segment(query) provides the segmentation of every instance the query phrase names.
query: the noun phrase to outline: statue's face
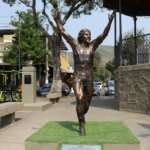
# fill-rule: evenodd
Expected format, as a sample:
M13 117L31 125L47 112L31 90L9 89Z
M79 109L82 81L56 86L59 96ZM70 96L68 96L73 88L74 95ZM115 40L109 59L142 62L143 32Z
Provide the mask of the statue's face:
M91 34L87 31L85 31L83 37L83 42L87 44L89 44L91 40Z

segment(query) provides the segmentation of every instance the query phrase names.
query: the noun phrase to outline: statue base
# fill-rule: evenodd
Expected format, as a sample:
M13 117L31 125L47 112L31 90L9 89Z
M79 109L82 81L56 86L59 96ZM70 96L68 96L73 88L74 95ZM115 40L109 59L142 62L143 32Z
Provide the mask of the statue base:
M133 134L123 123L117 122L87 122L86 127L86 136L80 136L79 134L78 127L79 127L77 122L49 122L35 133L28 138L25 143L25 150L77 150L75 149L81 150L85 150L85 146L87 150L140 150L140 143L136 137ZM86 147L89 146L88 148Z

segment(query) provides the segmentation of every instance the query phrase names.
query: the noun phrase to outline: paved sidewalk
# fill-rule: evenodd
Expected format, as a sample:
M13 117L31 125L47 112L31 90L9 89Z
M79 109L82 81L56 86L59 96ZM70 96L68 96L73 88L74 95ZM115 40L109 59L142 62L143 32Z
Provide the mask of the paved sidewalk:
M42 125L49 121L76 121L77 119L75 109L75 99L72 97L66 97L61 99L59 103L53 105L47 110L43 112L21 111L16 113L16 122L13 123L7 126L0 129L0 150L25 150L24 143L25 139L30 136L33 132L37 131ZM150 116L142 114L119 111L112 109L112 105L113 103L110 97L102 97L100 98L96 97L95 99L94 97L89 111L87 115L86 116L86 120L89 121L121 121L125 123L137 136L141 142L141 150L150 150Z

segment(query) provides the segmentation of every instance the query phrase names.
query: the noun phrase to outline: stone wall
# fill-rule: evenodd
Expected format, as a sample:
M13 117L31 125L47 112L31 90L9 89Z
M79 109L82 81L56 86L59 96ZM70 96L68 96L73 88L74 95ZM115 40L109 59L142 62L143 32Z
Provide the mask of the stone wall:
M118 109L122 110L126 110L130 111L146 113L150 113L150 64L144 64L140 65L124 66L119 67L118 71L117 69L116 86L116 102Z

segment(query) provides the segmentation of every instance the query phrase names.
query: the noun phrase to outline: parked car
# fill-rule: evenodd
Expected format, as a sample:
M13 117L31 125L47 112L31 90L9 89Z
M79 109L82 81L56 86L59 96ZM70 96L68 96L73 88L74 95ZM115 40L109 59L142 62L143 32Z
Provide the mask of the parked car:
M45 84L37 89L37 96L46 96L50 90L51 88L52 83L47 83L49 84ZM66 83L62 83L62 95L65 96L69 95L70 91L70 89Z
M103 87L104 91L104 95L107 95L108 91L108 87L106 83L105 82Z
M101 94L102 86L103 88L102 82L98 81L93 81L93 95L96 96L100 96Z
M74 89L72 88L71 87L69 95L72 96L74 96L75 92L74 94Z
M51 87L51 83L47 83L49 84L45 84L37 89L37 96L46 96L48 92L49 92Z
M115 81L113 80L109 80L107 83L107 90L105 94L106 95L115 95Z
M62 95L65 96L69 95L70 91L70 90L69 86L65 83L63 81L62 86Z

